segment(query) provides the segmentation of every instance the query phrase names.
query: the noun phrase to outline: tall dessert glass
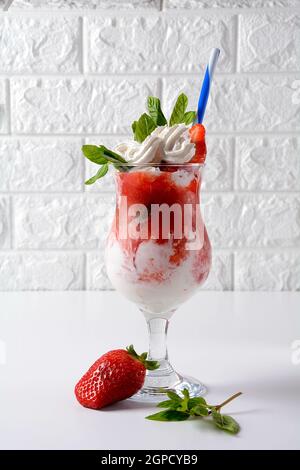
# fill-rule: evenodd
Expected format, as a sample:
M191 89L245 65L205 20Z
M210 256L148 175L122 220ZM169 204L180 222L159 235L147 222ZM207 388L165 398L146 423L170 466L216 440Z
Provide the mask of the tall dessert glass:
M211 264L211 247L200 209L200 195L203 167L200 163L174 164L159 164L122 165L123 171L115 171L116 197L116 208L114 220L107 240L105 257L108 276L116 289L139 307L147 322L149 333L149 359L159 361L160 365L159 369L148 372L144 386L134 398L143 400L158 401L162 399L166 390L174 390L179 392L185 388L189 390L190 396L204 395L205 388L198 380L181 376L175 371L169 362L166 343L169 320L180 305L192 296L207 278Z

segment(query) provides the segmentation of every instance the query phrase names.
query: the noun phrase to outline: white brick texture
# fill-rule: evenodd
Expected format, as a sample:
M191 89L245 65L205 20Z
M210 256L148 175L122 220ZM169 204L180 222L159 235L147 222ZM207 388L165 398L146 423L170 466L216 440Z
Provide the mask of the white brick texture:
M71 197L57 196L38 196L16 197L15 202L15 239L16 247L22 249L64 249L103 248L110 226L112 220L114 195L100 195L90 196L92 197L75 196Z
M300 71L300 41L299 37L300 19L300 12L297 14L288 13L282 14L270 14L266 15L258 14L242 16L240 20L240 31L239 58L241 70L246 72L261 71Z
M221 253L215 250L212 257L212 266L207 280L202 287L203 290L232 290L233 286L233 280L232 276L233 270L233 258L231 254L225 253Z
M45 253L8 254L4 255L0 253L0 290L10 291L21 290L78 290L83 289L84 285L84 264L82 255Z
M12 79L12 114L13 118L12 127L15 132L24 134L29 133L40 133L44 134L55 133L125 133L130 131L130 124L135 119L137 114L141 114L144 110L145 97L150 94L157 94L157 80L111 78L107 79L91 79L76 78L72 79Z
M300 252L291 253L289 252L276 251L271 253L250 252L246 253L238 253L236 256L236 289L241 290L300 290Z
M158 9L160 5L160 0L14 0L13 7L16 8L30 8L70 9L80 9L84 8L99 9L120 9L118 8L126 9L143 8Z
M144 113L147 95L160 96L165 114L169 115L175 100L182 90L189 96L189 109L196 109L202 79L211 48L220 46L221 52L204 120L207 131L207 158L202 187L202 211L213 249L212 269L203 290L300 290L300 0L14 0L9 10L0 14L0 290L106 290L112 288L105 272L104 247L115 208L113 171L93 186L85 186L84 181L96 173L99 167L82 157L82 144L103 144L112 149L118 143L132 139L131 123ZM0 0L0 10L5 2Z
M216 248L239 247L300 247L300 195L295 196L277 195L231 195L203 195L203 212L212 244Z
M217 77L214 81L206 117L207 130L218 132L231 131L272 131L280 130L285 131L300 131L300 100L296 99L297 93L295 89L300 89L300 74L292 77L273 76L269 77L241 77L237 75L235 78ZM165 108L170 111L179 92L184 91L192 98L189 106L196 108L199 89L199 79L164 79L165 94L164 99Z
M10 216L9 218L10 205L9 198L0 196L0 249L7 248L11 247L10 246Z
M4 80L0 78L0 134L8 132L7 131L7 115L6 94L6 84Z
M220 138L208 135L207 140L207 161L209 162L204 169L203 178L203 184L202 189L212 191L229 191L233 189L233 140L230 138Z
M43 191L81 191L83 184L82 177L84 164L81 152L81 139L74 139L70 140L62 139L32 139L12 140L0 138L0 191L32 191L36 192Z
M247 137L238 137L236 147L236 159L238 176L237 181L238 189L253 191L272 191L300 191L300 139L296 137L291 138L277 137L270 138L264 137L249 138Z
M169 8L191 9L204 8L244 8L275 7L285 7L298 6L298 0L165 0L166 7Z
M146 72L198 72L204 69L210 50L217 43L222 50L219 67L219 71L228 72L233 71L233 57L231 53L234 46L234 20L232 16L227 16L206 18L198 17L173 18L149 17L120 18L99 18L88 21L87 28L89 32L89 71L103 73L116 73L120 72L135 73L142 69Z
M79 58L79 18L32 18L28 17L22 18L12 18L3 15L0 19L0 53L1 73L5 72L10 73L25 73L78 72L80 69Z
M112 290L113 288L107 276L104 257L103 249L101 253L92 252L88 254L87 259L87 289L92 290Z

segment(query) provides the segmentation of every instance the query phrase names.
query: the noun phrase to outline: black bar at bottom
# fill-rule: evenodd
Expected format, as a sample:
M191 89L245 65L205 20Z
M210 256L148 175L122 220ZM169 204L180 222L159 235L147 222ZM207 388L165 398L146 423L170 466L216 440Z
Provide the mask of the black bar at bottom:
M217 458L221 458L222 465L227 463L232 464L232 456L230 451L217 450L201 450L89 450L85 451L77 450L43 450L13 451L9 450L0 451L0 458L2 469L4 463L11 464L16 463L24 465L28 463L32 464L36 463L39 467L44 464L51 467L61 463L72 464L81 464L85 467L90 464L94 464L93 469L94 470L99 466L105 467L115 465L133 469L152 465L175 466L173 465L193 466L206 463L209 465ZM270 462L270 454L275 451L265 451L247 451L247 464L251 463L256 464L259 457L261 464L265 457ZM285 451L283 452L276 452L276 461L277 465L283 464L287 467L288 453L294 460L294 451ZM245 456L243 451L235 451L235 460L241 459L241 463L244 463Z

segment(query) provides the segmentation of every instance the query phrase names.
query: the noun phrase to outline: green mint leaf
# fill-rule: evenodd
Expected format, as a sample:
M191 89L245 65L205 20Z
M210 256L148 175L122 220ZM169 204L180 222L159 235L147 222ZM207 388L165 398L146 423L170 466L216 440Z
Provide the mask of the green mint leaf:
M135 133L136 127L137 125L137 121L134 121L131 126L132 128L133 133Z
M196 117L196 112L194 111L189 111L184 114L184 123L187 125L192 124L194 121Z
M167 395L169 399L178 403L181 403L182 402L182 398L174 392L173 391L169 391L168 390Z
M125 172L129 171L132 167L128 166L128 162L120 155L110 150L104 146L99 146L103 153L103 155L106 159L106 161L112 163L114 167L118 170ZM121 164L126 164L126 166L125 166Z
M147 102L148 109L150 116L156 125L157 126L163 126L167 124L167 121L161 109L160 99L152 96L149 96Z
M186 398L184 398L181 403L182 404L177 405L176 409L179 411L188 412L188 399Z
M239 424L231 417L227 415L223 415L216 411L212 411L212 414L213 420L216 426L221 429L228 432L233 434L237 434L239 432L240 428Z
M184 122L184 118L186 110L188 104L188 100L187 96L183 93L178 97L172 112L170 120L170 126Z
M192 415L199 416L208 416L209 413L207 407L206 407L202 405L197 405L195 406L189 410Z
M134 134L134 139L138 142L142 143L146 138L147 136L151 134L156 127L156 126L153 120L150 116L145 113L139 118L139 120L134 122L132 126L132 127Z
M179 403L172 401L174 400L164 400L166 401L159 402L156 406L160 408L169 408L174 409L174 407L177 408L178 404Z
M107 162L107 161L103 154L101 147L93 145L83 145L82 147L82 151L85 157L87 158L94 163L99 164L103 164Z
M108 162L109 161L113 163L117 162L126 163L127 163L125 159L120 155L110 150L104 146L102 145L98 146L92 145L85 145L82 147L82 151L86 158L87 158L94 163L99 164L104 164Z
M108 164L106 163L101 167L100 168L96 174L85 182L86 185L90 185L94 183L99 179L106 175L106 174L108 171Z
M195 398L190 398L188 404L188 409L192 409L194 407L198 405L207 406L206 400L202 397L193 397Z
M146 419L150 420L159 421L183 421L188 419L190 414L179 411L168 409L169 410L162 411L152 415L147 416Z
M107 160L115 161L125 163L127 163L125 159L120 155L114 152L106 147L102 145L98 147L102 152L104 156L105 156Z
M182 392L183 397L180 404L177 408L177 410L181 411L186 412L188 411L189 395L189 391L187 389L183 389Z

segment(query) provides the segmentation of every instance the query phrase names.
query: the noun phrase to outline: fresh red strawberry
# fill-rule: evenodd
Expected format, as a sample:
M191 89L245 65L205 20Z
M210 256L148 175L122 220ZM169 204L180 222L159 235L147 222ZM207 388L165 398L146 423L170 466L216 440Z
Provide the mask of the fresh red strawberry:
M205 133L205 127L201 124L195 124L195 125L191 127L189 131L190 135L190 138L191 142L195 144L196 150L195 155L192 160L191 162L194 163L203 163L205 162L206 154Z
M143 386L147 369L152 370L157 369L160 365L155 361L147 361L147 352L139 355L135 352L134 348L131 344L126 350L121 349L110 351L99 358L81 378L75 387L75 395L80 404L86 407L96 409L100 409L115 402L128 398L133 395Z

